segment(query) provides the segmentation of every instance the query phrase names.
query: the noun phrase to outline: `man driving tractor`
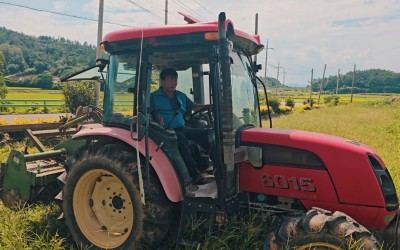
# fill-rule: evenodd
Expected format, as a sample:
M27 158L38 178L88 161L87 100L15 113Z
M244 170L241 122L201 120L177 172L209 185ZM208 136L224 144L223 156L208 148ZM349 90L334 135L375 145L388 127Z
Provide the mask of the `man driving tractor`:
M186 126L185 116L189 115L193 111L198 110L208 105L196 104L186 96L183 92L176 90L178 75L175 69L167 68L160 72L160 87L150 95L150 113L155 121L157 122L166 129L172 129L175 131L177 138L179 151L187 167L189 173L192 179L192 184L201 185L206 183L203 177L200 173L197 162L193 159L188 140L193 140L199 142L204 147L208 147L208 132L206 129L192 128Z

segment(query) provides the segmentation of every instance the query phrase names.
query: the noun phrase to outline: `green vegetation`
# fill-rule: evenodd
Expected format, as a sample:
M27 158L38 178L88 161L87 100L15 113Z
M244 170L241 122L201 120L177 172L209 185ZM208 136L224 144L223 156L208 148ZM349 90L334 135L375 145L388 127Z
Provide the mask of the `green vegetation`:
M68 236L66 227L62 221L57 220L57 216L61 213L59 207L54 203L49 205L37 204L34 206L27 206L18 211L13 211L4 207L1 203L0 208L1 217L0 215L0 249L54 249L64 249Z
M379 69L362 70L361 72L360 70L355 71L355 79L353 93L400 93L400 73L396 73L392 71ZM352 80L353 76L353 72L349 72L339 77L339 84L338 93L342 94L345 93L351 93ZM336 93L337 80L337 76L329 76L324 82L323 91L330 93ZM317 79L313 85L313 91L319 91L319 87L322 79Z
M8 92L7 99L27 99L25 100L34 99L57 99L61 100L63 99L63 95L61 90L46 90L34 88L22 87L8 87Z
M400 186L400 169L396 168L400 160L400 103L392 102L386 99L380 101L325 107L318 109L295 111L289 115L276 118L273 123L275 128L284 128L305 130L326 133L344 137L364 143L374 148L383 159L390 171L398 190ZM53 203L49 205L40 204L29 206L17 212L11 211L0 203L0 248L10 249L76 249L64 224L56 219L60 212L58 206ZM203 243L203 246L197 245L193 248L188 247L183 249L260 249L268 232L272 227L275 217L264 214L255 214L247 219L232 220L228 227L220 231L210 233L204 228L205 222L200 220L195 222L189 223L186 237ZM11 147L8 143L2 143L0 148L0 161L4 163ZM164 245L165 249L174 249L175 235L173 234ZM19 149L23 150L23 145L19 144Z
M71 113L75 113L78 107L80 106L84 106L95 105L95 92L94 85L93 83L83 82L70 82L63 84L63 86L62 90L64 97L66 106Z
M353 93L400 93L400 74L392 71L380 69L370 69L368 70L359 70L355 71L355 77ZM350 94L352 84L353 72L349 72L339 77L338 90L338 94ZM267 77L267 82L266 86L277 95L282 95L282 91L285 90L285 92L295 90L300 90L303 88L292 88L284 86L281 82L279 82L274 78ZM322 89L322 93L328 94L332 94L336 93L337 80L337 76L330 76L324 79ZM318 93L322 79L319 78L314 80L313 85L313 92ZM261 77L261 81L265 82L265 78ZM261 85L258 89L262 89ZM306 89L310 89L308 85ZM308 97L307 93L304 97Z
M60 113L67 112L64 106L64 101L63 96L61 90L46 90L34 88L14 87L8 87L8 92L7 99L1 100L0 104L5 105L4 107L0 107L0 114L15 114L38 113ZM19 106L13 106L15 105L21 105ZM46 102L46 106L44 105Z
M5 58L4 68L5 72L5 77L7 86L22 86L29 87L52 88L52 83L56 81L61 77L64 77L79 70L95 64L95 47L86 43L82 44L62 38L53 38L46 36L33 37L9 30L0 26L0 48Z
M3 54L0 50L0 98L3 99L6 97L7 93L8 92L5 84L4 75L4 67L5 59Z
M81 69L95 64L95 46L86 43L82 44L62 38L54 38L46 36L35 37L26 35L0 27L0 49L4 56L4 74L7 87L18 86L48 88L52 88L52 82L56 82L60 77L64 77ZM353 93L400 93L400 73L396 73L391 71L378 69L372 69L363 71L357 70L355 73L355 87ZM340 76L338 93L350 93L352 82L352 71ZM330 76L324 80L323 90L327 93L335 93L336 89L337 76ZM277 79L273 78L267 77L267 86L271 89L285 87ZM318 92L321 79L315 79L313 87L313 91Z
M334 135L354 140L368 145L375 149L382 158L390 171L394 180L397 189L400 189L400 169L397 167L400 161L400 102L393 103L386 99L384 100L359 104L356 103L323 108L297 112L287 116L282 116L273 120L273 127L295 129L325 133ZM267 127L267 122L263 127Z
M272 100L280 102L282 106L282 104L287 104L287 100L290 99L290 102L298 103L308 103L310 96L309 89L303 88L293 88L285 87L283 88L272 88L270 93L268 93L268 97L270 101ZM315 103L324 104L332 103L333 104L339 101L340 104L345 104L350 103L351 98L351 94L340 94L336 95L331 93L324 93L312 92L311 97ZM393 97L397 95L394 93L356 93L358 94L353 94L352 103L358 103L373 102L378 101L386 97ZM260 105L265 105L265 96L263 92L259 92Z

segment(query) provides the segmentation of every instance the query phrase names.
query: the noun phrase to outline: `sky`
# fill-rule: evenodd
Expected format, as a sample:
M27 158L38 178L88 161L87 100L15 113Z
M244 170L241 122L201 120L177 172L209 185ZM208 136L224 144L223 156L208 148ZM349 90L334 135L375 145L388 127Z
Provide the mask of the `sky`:
M233 21L235 28L255 35L255 18L258 13L258 32L265 47L268 41L268 50L264 49L257 57L259 63L263 64L263 68L257 75L265 76L265 61L267 61L267 76L277 78L286 85L307 85L311 79L311 73L313 69L313 78L322 78L325 63L327 65L325 76L337 75L339 68L341 74L352 72L355 64L356 70L385 69L400 73L400 0L245 0L168 0L168 24L185 24L183 17L177 12L183 12L205 21L216 21L220 11L226 12L227 18ZM97 44L97 24L99 5L99 0L35 0L0 0L0 27L35 36L45 35L57 38L61 37L82 43ZM164 25L165 19L165 0L104 0L103 35L111 31L134 27Z

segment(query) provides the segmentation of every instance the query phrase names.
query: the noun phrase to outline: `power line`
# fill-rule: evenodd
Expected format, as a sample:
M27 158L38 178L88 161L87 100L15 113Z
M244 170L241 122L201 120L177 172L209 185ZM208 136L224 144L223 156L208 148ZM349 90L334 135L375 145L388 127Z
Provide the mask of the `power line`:
M130 0L125 0L140 8L153 15L161 19L162 20L164 20L164 18L147 9L138 4L137 3Z
M203 17L196 12L187 7L187 6L180 1L178 0L173 0L176 4L185 10L189 12L191 12L189 13L200 19L204 19L204 17Z
M216 15L213 13L207 8L199 2L196 0L192 0L195 2L209 13L211 14L214 19Z
M40 9L35 8L27 6L16 4L0 1L0 4L11 5L9 6L14 6L27 9L36 11L41 12L49 13L64 16L71 17L85 20L98 22L98 20L96 19L88 18L74 15L58 12ZM105 21L102 22L104 23L111 24L126 27L131 27L133 26L121 24Z
M153 5L155 6L147 7L146 8L152 11L157 13L162 12L166 9L162 8L164 7L163 5L157 6ZM144 6L146 6L146 4L140 3ZM142 1L135 1L138 2L144 2Z

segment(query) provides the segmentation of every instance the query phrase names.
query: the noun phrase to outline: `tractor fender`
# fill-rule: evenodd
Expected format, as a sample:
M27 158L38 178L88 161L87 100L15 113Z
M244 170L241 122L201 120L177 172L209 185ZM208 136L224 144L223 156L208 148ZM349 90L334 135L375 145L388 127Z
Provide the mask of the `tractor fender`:
M183 194L179 179L171 163L168 158L162 150L156 150L158 146L153 141L149 139L148 144L150 158L150 162L157 175L166 194L169 200L173 202L178 202L183 200ZM139 148L139 151L144 157L145 153L145 139L138 142L132 139L129 130L115 127L105 127L100 124L89 124L87 125L82 125L80 131L75 134L71 139L81 139L85 137L112 137L130 145L135 149ZM135 137L136 133L133 132L132 136Z

